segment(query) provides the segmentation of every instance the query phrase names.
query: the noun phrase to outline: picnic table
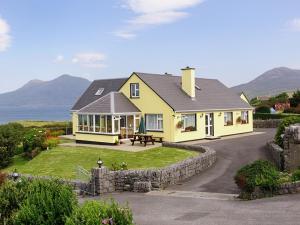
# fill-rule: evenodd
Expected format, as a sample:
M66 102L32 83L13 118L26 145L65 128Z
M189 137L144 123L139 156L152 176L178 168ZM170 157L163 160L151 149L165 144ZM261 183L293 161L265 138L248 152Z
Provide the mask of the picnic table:
M152 142L153 146L154 145L155 139L153 139L153 135L143 134L134 134L132 139L131 140L133 146L134 144L134 142L138 141L142 144L143 142L146 147L147 143Z

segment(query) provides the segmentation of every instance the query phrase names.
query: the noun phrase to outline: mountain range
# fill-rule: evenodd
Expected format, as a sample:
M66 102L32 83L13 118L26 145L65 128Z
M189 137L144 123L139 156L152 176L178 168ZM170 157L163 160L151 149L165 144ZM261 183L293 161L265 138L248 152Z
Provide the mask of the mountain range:
M71 107L88 86L91 82L88 80L83 78L66 75L62 75L57 78L53 80L49 81L33 80L30 81L22 87L14 91L2 94L0 94L0 107L51 107L64 106Z
M244 92L250 99L257 96L272 96L278 94L282 92L289 92L294 91L300 88L300 70L291 69L286 67L279 67L271 70L267 71L253 80L247 83L232 87L233 90L237 92Z
M89 80L83 78L66 75L62 75L57 78L49 81L33 80L30 81L22 87L14 91L0 94L0 124L16 120L69 120L70 118L69 111L76 101L91 83ZM267 71L250 82L233 87L231 88L237 93L243 92L250 98L257 96L270 96L275 95L284 91L288 92L300 89L300 70L296 70L284 67L280 67Z

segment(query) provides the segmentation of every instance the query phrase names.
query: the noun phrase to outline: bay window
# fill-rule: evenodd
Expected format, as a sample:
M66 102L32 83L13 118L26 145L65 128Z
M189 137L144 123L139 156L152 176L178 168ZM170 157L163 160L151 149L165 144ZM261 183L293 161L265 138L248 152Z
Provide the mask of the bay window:
M163 115L161 114L146 114L146 130L149 131L163 131Z
M90 132L94 132L94 116L93 115L89 115L88 118L88 129Z
M182 130L185 131L196 131L196 114L185 114L183 115L182 116L183 125Z
M233 125L233 112L224 112L224 125L227 126Z

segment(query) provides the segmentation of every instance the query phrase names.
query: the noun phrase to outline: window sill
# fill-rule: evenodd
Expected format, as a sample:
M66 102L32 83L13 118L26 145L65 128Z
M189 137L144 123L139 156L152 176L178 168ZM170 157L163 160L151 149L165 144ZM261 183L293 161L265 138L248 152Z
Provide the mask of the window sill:
M193 132L197 132L197 130L187 131L183 130L185 131L181 131L181 133L188 133Z
M94 132L82 131L78 131L78 132L75 133L78 134L76 133L81 134L98 135L102 135L113 136L117 136L120 134L114 133L115 134L111 133L98 133Z
M165 131L161 130L146 130L146 132L158 132L163 133Z
M131 99L139 99L141 97L137 96L139 97L130 96Z

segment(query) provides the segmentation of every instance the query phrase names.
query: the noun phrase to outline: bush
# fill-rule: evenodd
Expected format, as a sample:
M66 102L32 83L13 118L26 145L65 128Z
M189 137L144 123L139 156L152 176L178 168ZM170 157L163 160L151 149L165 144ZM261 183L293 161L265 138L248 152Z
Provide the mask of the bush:
M280 124L277 129L276 135L275 136L275 140L276 144L282 147L283 147L283 140L281 136L283 133L284 135L285 127L287 127L292 124L299 123L300 123L300 117L290 116L292 117L288 117L282 120Z
M116 162L112 164L112 170L115 171L124 170L128 170L128 164L126 162L118 163Z
M14 213L18 211L21 205L25 199L27 194L29 183L27 180L20 180L20 182L6 181L0 188L0 224L12 224L12 217Z
M30 155L33 150L38 152L40 150L45 150L47 147L45 143L46 141L46 133L45 129L37 128L31 128L33 129L29 129L25 134L23 140L23 148L25 153Z
M270 107L268 106L260 106L256 108L255 111L257 113L266 113L270 114L271 112Z
M50 131L50 136L55 137L61 136L65 134L65 131L63 130L53 130L55 131Z
M277 189L279 182L278 183L279 177L279 172L270 162L261 160L257 160L251 164L249 164L241 168L237 173L234 178L236 183L241 191L244 193L250 194L254 192L255 188L258 187L261 191L266 192L272 193Z
M292 116L297 117L299 117L300 119L300 115L294 114L286 114L282 113L280 114L276 114L260 113L255 113L254 115L253 113L253 118L257 120L259 119L263 120L276 119L284 119Z
M0 155L0 168L6 167L10 162L22 140L23 133L25 128L21 125L17 123L8 123L10 124L0 125L0 148L1 146Z
M46 224L50 225L61 224L65 224L67 217L71 216L73 209L77 206L77 202L76 197L72 190L71 186L65 185L59 181L53 180L33 180L29 186L27 195L20 208L17 212L14 217L14 224L20 225L23 224Z
M300 180L300 169L297 170L292 173L291 181L292 179L293 182L298 181Z
M106 224L127 225L133 225L133 219L131 210L127 206L123 207L119 206L116 202L112 201L111 203L90 201L84 203L82 207L78 207L74 212L71 217L67 219L66 225L95 225Z
M45 143L48 148L49 146L49 149L51 149L55 147L57 147L60 142L61 141L57 138L48 138Z

